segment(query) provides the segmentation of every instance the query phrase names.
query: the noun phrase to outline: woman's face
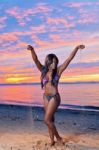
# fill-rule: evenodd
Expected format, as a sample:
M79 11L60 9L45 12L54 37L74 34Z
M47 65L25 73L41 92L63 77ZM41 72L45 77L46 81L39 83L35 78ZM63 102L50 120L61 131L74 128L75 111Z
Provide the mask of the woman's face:
M56 68L56 64L57 62L55 58L53 58L53 60L49 67L50 70L52 70Z

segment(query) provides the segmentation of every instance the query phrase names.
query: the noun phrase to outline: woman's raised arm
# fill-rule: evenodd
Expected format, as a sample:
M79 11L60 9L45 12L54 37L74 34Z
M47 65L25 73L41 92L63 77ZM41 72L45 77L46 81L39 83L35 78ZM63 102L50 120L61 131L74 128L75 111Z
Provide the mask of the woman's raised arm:
M30 50L32 55L32 57L36 65L40 72L41 70L42 72L42 68L43 66L40 61L39 61L37 56L35 52L33 47L30 45L28 45L27 48L27 50Z
M65 60L63 64L62 64L58 67L58 71L59 77L62 73L67 67L76 54L79 49L84 49L86 47L83 45L78 45L71 53L69 57Z

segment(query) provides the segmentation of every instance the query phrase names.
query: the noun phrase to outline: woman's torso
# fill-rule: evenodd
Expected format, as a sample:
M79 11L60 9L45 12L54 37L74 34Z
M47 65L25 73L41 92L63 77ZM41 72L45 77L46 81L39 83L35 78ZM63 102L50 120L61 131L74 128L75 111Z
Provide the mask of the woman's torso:
M58 85L56 86L57 85L52 85L51 82L48 82L48 84L47 82L45 86L44 84L44 91L46 92L43 92L47 95L55 95L53 94L58 93Z
M54 81L55 84L53 86L52 82L51 84L52 76L48 71L47 73L43 80L44 87L43 87L45 92L43 92L47 95L52 95L56 93L58 93L58 87L59 77L58 72L57 72L55 77L53 81Z

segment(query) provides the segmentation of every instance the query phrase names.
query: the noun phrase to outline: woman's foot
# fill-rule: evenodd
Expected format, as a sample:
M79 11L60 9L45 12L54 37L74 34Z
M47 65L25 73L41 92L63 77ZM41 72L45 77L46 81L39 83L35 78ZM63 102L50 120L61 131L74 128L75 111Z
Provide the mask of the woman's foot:
M51 141L50 146L54 146L55 145L55 141Z
M64 145L65 143L62 138L63 137L61 137L57 139L57 143L60 145Z

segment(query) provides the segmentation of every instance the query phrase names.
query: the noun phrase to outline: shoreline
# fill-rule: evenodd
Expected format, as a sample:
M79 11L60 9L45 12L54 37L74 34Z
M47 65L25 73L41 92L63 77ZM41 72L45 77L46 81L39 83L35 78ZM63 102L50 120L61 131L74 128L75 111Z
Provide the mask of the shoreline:
M72 111L76 111L80 112L78 111L82 112L80 111L85 112L94 112L92 113L96 112L99 113L99 106L84 105L79 105L65 104L61 104L58 109L59 110ZM40 104L36 104L36 103L31 104L27 103L29 104L21 103L0 103L0 106L4 106L19 107L26 107L39 108L43 108L44 106Z

